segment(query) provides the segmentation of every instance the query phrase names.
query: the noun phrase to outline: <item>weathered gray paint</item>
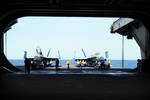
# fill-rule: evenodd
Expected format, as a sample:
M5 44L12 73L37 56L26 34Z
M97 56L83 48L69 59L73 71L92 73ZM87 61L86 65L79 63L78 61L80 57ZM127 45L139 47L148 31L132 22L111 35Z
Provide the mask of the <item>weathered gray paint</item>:
M113 25L112 32L116 32L117 30L130 23L134 21L134 19L128 18L119 18L118 20L113 23Z
M143 59L148 58L148 57L150 53L150 45L149 47L150 40L150 36L148 31L142 23L136 20L133 20L129 18L130 19L126 18L121 18L119 19L112 24L111 28L111 32L114 33L116 32L122 35L128 35L130 34L133 38L134 36L134 38L139 46L141 51L141 58Z

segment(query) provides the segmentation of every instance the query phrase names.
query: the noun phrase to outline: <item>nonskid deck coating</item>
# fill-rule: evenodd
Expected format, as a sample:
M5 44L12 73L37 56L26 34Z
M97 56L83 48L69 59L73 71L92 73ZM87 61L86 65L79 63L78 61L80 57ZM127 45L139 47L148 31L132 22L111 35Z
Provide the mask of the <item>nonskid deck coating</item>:
M97 74L112 75L132 75L137 73L133 72L129 72L120 70L57 70L59 71L53 70L32 70L31 69L30 74L36 74L34 75L38 74L42 74L40 75L45 74ZM16 74L28 74L23 71L19 72L14 73Z

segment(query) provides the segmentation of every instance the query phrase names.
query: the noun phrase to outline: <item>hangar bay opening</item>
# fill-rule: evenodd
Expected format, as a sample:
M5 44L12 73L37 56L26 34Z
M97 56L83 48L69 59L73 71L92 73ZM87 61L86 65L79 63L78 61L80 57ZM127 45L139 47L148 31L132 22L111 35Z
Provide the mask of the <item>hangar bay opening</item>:
M18 19L16 24L11 27L4 35L4 52L6 56L10 63L22 71L18 73L24 74L28 68L25 67L29 65L30 73L33 74L56 74L56 72L60 74L70 74L74 73L81 74L90 74L113 73L124 73L128 71L137 70L141 69L136 67L141 64L137 61L141 61L140 59L144 58L143 48L142 47L144 42L142 39L140 42L139 37L146 34L140 34L136 31L144 31L145 28L143 24L137 20L130 18L119 18L97 17L23 17ZM120 33L118 34L112 34L114 33Z

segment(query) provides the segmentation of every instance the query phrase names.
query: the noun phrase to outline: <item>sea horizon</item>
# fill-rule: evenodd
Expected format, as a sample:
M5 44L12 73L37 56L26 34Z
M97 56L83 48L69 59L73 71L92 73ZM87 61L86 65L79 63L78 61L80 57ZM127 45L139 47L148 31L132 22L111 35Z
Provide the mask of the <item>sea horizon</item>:
M137 60L124 60L124 67L123 68L132 68L130 69L136 68L137 64ZM15 66L24 66L24 59L9 59L10 63L11 63ZM122 60L111 60L111 62L112 68L116 68L114 67L118 68L122 68L122 64ZM65 64L66 66L66 59L61 59L60 61L60 65L64 66ZM74 59L71 59L71 65L76 65L76 63Z

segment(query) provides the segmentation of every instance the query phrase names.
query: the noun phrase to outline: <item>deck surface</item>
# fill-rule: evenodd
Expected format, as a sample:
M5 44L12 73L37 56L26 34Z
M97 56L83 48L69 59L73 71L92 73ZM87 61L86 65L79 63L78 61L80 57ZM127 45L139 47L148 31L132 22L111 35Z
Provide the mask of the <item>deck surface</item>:
M1 76L0 84L1 88L0 95L12 100L16 99L20 100L25 99L25 100L30 99L34 99L38 100L38 99L42 100L47 99L58 99L56 100L65 99L73 100L71 99L89 100L87 99L93 100L97 99L99 100L106 99L106 100L110 99L121 100L125 99L130 100L144 100L148 98L150 100L150 79L149 77L142 74L138 74L134 72L130 72L125 70L76 70L51 70L45 69L47 70L31 70L31 72L29 75L22 72L5 74Z

